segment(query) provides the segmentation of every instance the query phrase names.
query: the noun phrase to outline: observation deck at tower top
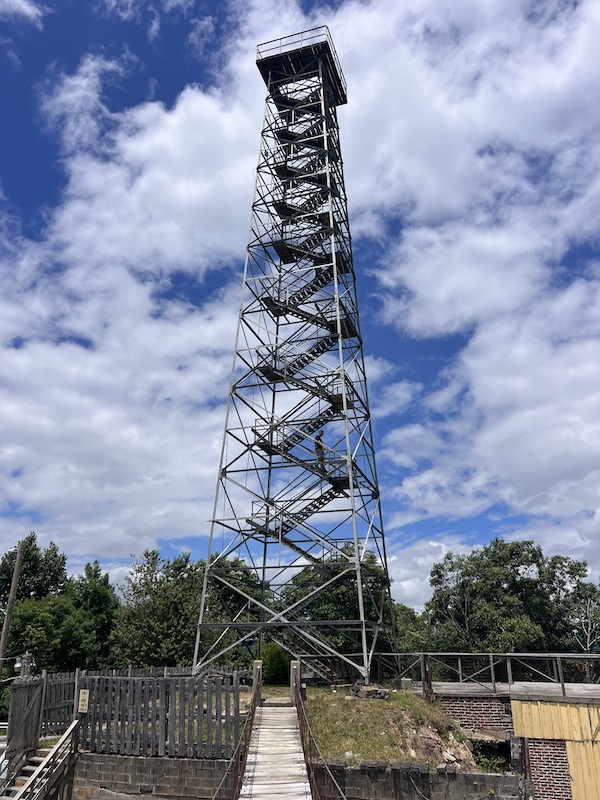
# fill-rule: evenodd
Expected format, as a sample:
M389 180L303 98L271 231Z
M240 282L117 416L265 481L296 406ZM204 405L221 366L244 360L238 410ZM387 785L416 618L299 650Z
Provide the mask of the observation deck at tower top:
M327 72L334 91L335 105L342 105L347 103L347 85L327 26L322 26L257 45L257 66L267 86L269 85L271 73L288 76L305 76L318 73L314 66L319 60Z

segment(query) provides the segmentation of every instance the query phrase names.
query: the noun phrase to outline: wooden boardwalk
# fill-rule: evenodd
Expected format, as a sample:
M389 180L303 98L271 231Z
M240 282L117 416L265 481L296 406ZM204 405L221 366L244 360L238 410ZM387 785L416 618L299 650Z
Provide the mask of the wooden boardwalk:
M311 796L310 788L300 736L297 713L294 707L277 705L273 707L265 706L257 708L240 796L240 800L306 800L310 800Z

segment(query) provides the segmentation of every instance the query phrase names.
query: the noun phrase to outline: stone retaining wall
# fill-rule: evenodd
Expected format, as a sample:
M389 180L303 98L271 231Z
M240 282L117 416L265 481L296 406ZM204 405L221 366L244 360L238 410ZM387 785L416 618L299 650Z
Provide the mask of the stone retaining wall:
M98 754L80 753L71 776L71 787L73 800L96 800L107 797L107 793L128 794L152 794L158 797L171 798L195 798L202 800L211 798L220 783L228 764L228 760L188 759L118 756Z
M356 767L349 767L341 762L329 762L333 775L349 800L423 800L479 800L483 797L492 797L496 800L528 800L532 796L531 787L522 785L517 776L477 773L458 773L455 766L441 766L432 771L425 765L400 762L389 765L378 761L367 761Z
M126 800L126 796L150 794L157 800L177 800L181 798L210 799L218 786L227 766L227 761L210 760L131 757L81 753L70 777L68 790L62 794L72 800ZM427 766L402 762L389 765L381 761L367 761L355 767L349 767L343 762L331 761L329 765L337 781L349 800L479 800L483 797L492 797L496 800L529 800L530 792L525 794L516 776L475 773L459 773L454 766L441 766L432 771Z

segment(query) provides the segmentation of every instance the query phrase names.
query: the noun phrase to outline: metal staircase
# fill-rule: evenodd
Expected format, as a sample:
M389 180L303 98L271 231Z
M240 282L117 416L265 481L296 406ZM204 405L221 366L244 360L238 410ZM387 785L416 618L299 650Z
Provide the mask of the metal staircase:
M257 64L268 90L246 262L231 385L194 658L196 674L246 648L255 657L265 635L277 641L297 658L309 658L319 676L332 679L343 663L347 672L367 679L379 632L392 627L389 583L367 391L336 108L346 102L346 86L327 28L320 28L259 46ZM325 593L344 585L355 599L346 619L322 619L317 606ZM372 602L364 585L363 564L372 553L384 572L384 602ZM254 582L252 590L226 579L221 564L236 555ZM211 599L225 589L239 600L226 619L210 617ZM315 435L324 430L324 458L320 461L315 454Z

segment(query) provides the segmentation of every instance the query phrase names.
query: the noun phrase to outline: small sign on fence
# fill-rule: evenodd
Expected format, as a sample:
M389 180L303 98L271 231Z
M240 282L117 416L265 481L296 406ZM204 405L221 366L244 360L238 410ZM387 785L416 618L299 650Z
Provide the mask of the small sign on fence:
M79 689L78 709L78 713L87 713L89 706L90 689Z

